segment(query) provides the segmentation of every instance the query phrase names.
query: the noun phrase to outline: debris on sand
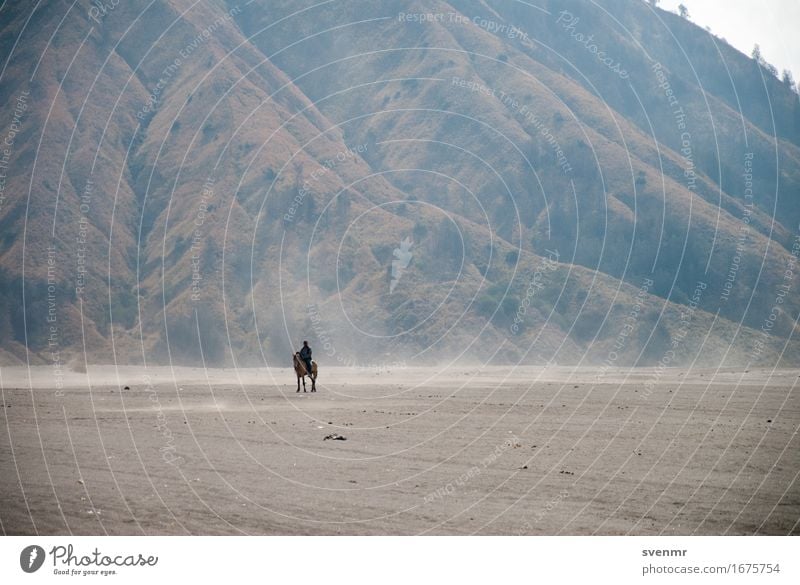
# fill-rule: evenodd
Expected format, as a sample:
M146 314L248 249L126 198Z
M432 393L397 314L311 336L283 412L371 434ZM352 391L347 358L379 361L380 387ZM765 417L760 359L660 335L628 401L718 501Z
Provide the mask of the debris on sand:
M325 436L323 440L338 440L343 441L348 440L344 436L334 433L326 436Z
M574 475L574 472L563 470L562 470L558 473L562 474L569 475Z
M130 388L129 386L125 386L124 389L125 390L127 391L131 389Z

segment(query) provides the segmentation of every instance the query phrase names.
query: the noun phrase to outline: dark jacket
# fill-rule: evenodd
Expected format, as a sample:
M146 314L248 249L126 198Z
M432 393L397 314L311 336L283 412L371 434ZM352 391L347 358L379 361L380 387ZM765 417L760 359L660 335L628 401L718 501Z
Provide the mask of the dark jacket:
M310 347L306 346L303 346L299 352L301 359L306 360L306 361L311 360L312 355L312 351Z

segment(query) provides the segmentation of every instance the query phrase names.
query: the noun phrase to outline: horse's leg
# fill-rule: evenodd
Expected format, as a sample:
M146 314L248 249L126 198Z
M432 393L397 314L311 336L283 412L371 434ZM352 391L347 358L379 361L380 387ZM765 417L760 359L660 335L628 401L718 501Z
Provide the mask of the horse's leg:
M315 382L316 378L315 376L310 376L312 383L312 387L311 392L316 392Z
M303 384L303 391L304 393L307 392L306 387L305 379L305 375L302 376Z
M300 393L300 378L301 377L297 376L297 388L296 392Z

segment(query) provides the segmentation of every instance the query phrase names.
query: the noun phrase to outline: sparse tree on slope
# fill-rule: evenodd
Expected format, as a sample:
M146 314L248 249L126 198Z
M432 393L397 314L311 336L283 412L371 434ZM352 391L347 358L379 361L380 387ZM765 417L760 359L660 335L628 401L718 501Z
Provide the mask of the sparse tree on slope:
M760 48L759 44L755 44L753 49L751 53L751 57L759 64L762 64L763 60L763 57Z

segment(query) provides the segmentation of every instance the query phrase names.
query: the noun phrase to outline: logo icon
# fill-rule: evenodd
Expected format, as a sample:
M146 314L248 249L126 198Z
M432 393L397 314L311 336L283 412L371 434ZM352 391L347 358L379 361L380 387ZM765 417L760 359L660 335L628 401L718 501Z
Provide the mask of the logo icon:
M20 555L20 565L23 571L27 573L33 573L40 569L44 562L45 558L45 552L43 548L37 545L30 545L23 549Z
M408 236L400 243L400 247L393 250L394 259L391 264L391 272L390 293L393 292L408 265L410 264L413 254L410 250L414 243Z

